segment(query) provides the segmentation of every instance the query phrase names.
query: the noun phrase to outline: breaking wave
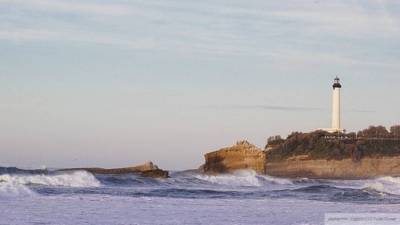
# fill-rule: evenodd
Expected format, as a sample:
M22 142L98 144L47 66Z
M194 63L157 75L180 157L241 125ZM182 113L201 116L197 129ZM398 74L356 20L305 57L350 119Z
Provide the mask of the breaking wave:
M100 182L91 174L84 171L80 171L61 173L46 174L42 173L40 175L39 171L24 171L12 169L10 174L4 174L0 175L0 197L34 196L38 193L33 190L38 186L45 187L66 187L75 188L92 188L101 186ZM10 169L7 170L10 172Z
M60 186L73 187L99 187L100 183L93 175L87 172L83 171L74 171L76 172L53 174L54 175L42 174L6 174L0 175L0 183L4 185L5 184L34 185Z
M26 186L24 185L12 182L0 182L0 197L15 197L20 196L24 197L33 196L36 194Z
M240 170L231 174L221 175L211 176L213 175L195 175L196 178L213 184L226 185L231 186L258 187L270 185L288 185L293 184L293 181L289 179L280 178L263 175L257 175L256 171L250 170Z
M206 181L215 184L225 185L232 186L247 186L260 187L262 184L258 178L255 172L251 170L240 170L242 171L237 171L232 174L220 175L216 176L208 175L196 175L195 177L198 179Z
M257 176L261 179L270 184L288 185L290 185L294 183L292 180L283 178L279 178L270 176L262 175L264 176ZM301 179L301 180L295 182L300 182L304 180L305 179Z
M369 190L374 190L378 192L387 193L396 195L400 195L400 177L382 177L373 180L369 180L364 186L364 189Z

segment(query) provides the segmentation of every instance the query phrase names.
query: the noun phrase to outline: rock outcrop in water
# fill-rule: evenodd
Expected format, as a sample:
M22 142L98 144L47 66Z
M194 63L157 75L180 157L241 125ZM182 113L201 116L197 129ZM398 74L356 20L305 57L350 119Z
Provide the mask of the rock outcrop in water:
M63 169L62 171L83 170L95 174L134 174L139 175L144 177L159 178L166 178L170 177L168 171L163 170L159 169L156 165L151 162L147 162L144 164L132 167L116 168L112 169L98 168L79 168Z
M0 174L47 174L50 172L46 169L31 169L33 170L27 169L20 169L16 167L0 167Z
M205 164L200 168L206 173L213 174L224 173L228 173L236 170L245 169L250 169L256 171L257 173L264 174L265 172L265 153L260 149L246 141L236 142L236 145L206 154L205 157Z

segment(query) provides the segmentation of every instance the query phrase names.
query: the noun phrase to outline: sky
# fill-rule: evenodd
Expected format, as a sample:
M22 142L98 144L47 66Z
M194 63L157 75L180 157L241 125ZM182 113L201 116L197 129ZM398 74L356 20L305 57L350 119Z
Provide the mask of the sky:
M284 0L276 1L254 0L202 0L0 0L0 165L24 167L75 167L88 166L117 167L135 165L150 160L165 169L176 170L196 168L202 164L204 154L245 139L263 148L269 136L279 134L285 137L293 131L309 131L330 126L331 99L333 78L338 75L342 80L343 126L347 131L356 131L374 124L388 126L400 123L400 1L394 0Z

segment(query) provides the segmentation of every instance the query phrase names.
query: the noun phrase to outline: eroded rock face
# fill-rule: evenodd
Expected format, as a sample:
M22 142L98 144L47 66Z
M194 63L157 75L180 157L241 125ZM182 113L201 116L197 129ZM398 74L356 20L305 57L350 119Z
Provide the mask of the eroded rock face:
M203 172L211 174L228 173L232 172L236 170L246 169L250 169L255 171L260 174L265 174L265 153L260 149L246 141L240 141L235 145L231 147L220 149L220 150L208 153L205 156L205 164L201 168Z
M366 136L357 137L349 134L332 134L322 131L316 131L309 133L303 133L295 132L288 136L286 140L266 151L266 174L273 176L297 178L332 179L359 179L372 178L382 176L400 176L400 140L393 134L387 134L378 138ZM375 131L375 127L370 129Z
M400 156L394 157L365 157L358 161L355 161L351 159L333 160L326 160L322 159L318 160L310 160L305 157L298 156L283 161L275 162L266 162L266 173L271 176L295 178L303 178L305 177L315 179L362 179L373 178L381 176L400 176Z
M94 174L134 174L139 175L144 177L159 178L166 178L170 177L168 171L163 170L159 169L156 165L151 162L146 162L144 164L132 167L116 168L111 169L97 168L79 168L65 169L62 171L83 170L84 170Z

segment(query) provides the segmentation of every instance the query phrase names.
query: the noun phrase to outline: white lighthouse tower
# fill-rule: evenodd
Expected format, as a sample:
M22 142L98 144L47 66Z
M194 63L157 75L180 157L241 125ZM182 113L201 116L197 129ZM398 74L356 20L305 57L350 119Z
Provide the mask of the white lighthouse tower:
M323 129L324 130L333 133L338 132L342 132L344 131L341 126L341 91L342 85L341 85L339 77L335 77L333 86L332 111L332 115L331 128Z
M341 126L341 94L340 96L341 87L340 80L337 76L334 81L333 88L333 95L332 114L332 123L331 127L333 132L342 131Z

